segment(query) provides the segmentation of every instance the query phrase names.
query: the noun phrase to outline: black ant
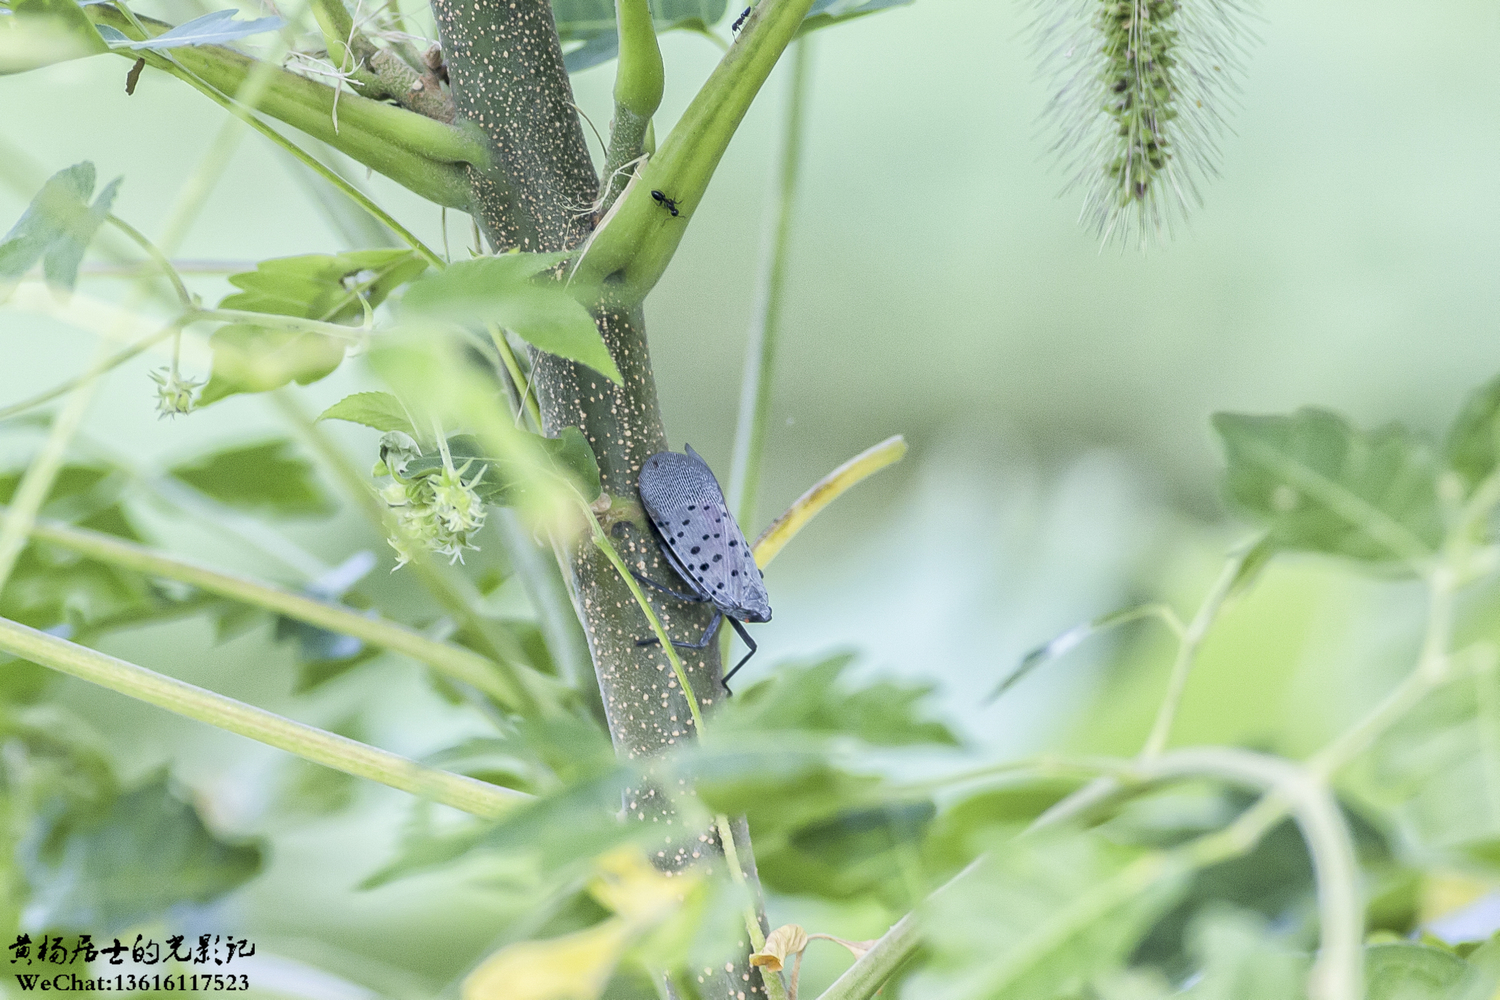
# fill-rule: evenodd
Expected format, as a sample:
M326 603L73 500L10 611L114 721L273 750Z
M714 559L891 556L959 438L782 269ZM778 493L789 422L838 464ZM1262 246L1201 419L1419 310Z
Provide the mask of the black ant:
M662 192L658 190L654 190L650 193L654 200L669 212L674 218L680 215L676 200L668 197Z
M752 7L747 7L732 24L731 29L732 34L737 34L746 20L749 16L751 12Z

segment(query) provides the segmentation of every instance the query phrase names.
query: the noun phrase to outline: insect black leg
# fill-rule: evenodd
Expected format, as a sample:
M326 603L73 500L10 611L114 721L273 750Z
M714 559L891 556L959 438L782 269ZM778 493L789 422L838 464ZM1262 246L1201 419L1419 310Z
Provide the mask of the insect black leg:
M729 679L742 668L757 651L757 645L747 632L744 627L738 620L731 617L729 621L736 632L748 647L748 652L722 679L722 683L727 694L732 696L732 692L728 686Z
M679 648L700 650L706 648L712 640L724 616L717 608L708 626L700 639L696 642L673 641L673 646ZM654 637L637 641L635 645L640 646L655 645L660 641Z
M637 580L659 591L682 601L692 603L704 603L709 599L699 595L682 593L671 589L631 569L631 575Z

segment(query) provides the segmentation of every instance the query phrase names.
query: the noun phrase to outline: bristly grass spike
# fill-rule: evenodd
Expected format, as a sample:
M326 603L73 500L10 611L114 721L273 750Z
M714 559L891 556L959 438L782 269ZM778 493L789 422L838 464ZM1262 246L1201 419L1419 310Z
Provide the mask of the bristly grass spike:
M1071 176L1068 185L1086 190L1081 216L1096 228L1103 241L1138 242L1142 247L1201 202L1198 181L1216 173L1219 155L1215 140L1224 129L1223 98L1232 89L1251 37L1244 25L1259 0L1038 0L1041 9L1035 27L1042 72L1053 79L1054 93L1044 113L1061 131L1052 149Z
M645 460L638 479L639 495L659 547L667 561L690 589L684 594L637 574L640 581L680 600L714 605L714 615L699 641L672 643L680 648L703 649L712 641L725 617L749 648L747 653L721 680L729 694L728 682L758 650L741 623L770 622L772 614L762 576L748 542L728 508L723 491L708 465L689 445L684 453L660 452ZM638 645L650 645L658 641L654 638L640 640Z

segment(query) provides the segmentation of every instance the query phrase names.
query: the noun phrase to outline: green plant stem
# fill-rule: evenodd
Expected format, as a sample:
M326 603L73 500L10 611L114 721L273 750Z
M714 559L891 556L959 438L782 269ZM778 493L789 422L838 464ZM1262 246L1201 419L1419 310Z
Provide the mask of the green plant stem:
M258 105L264 113L321 140L434 202L466 210L470 202L466 170L470 164L485 165L489 154L470 132L411 111L350 93L338 94L332 87L271 65L270 86ZM201 46L170 49L170 56L121 49L120 54L130 58L145 54L149 65L182 79L222 104L231 95L239 93L246 78L262 63L222 46ZM85 10L96 23L106 24L134 38L160 34L172 26L149 18L137 18L140 28L110 5L98 4ZM334 129L334 102L338 106L338 128Z
M161 554L108 535L66 525L37 522L31 536L96 560L152 576L178 581L227 598L258 607L411 657L444 675L475 687L513 711L530 712L536 708L531 691L506 665L498 665L469 650L434 641L403 626L263 583L217 571L182 559Z
M534 542L530 533L513 510L502 508L492 513L512 561L537 612L538 620L549 651L561 674L600 720L604 720L603 705L587 643L561 571L553 555Z
M788 267L791 226L795 209L797 183L801 161L811 55L810 40L795 41L790 48L791 74L783 110L779 157L762 244L762 257L748 335L731 471L730 504L740 524L753 523L770 412L774 366Z
M1227 598L1244 564L1248 552L1242 551L1231 556L1226 562L1217 580L1181 636L1168 683L1167 690L1141 752L1142 758L1149 759L1160 754L1166 747L1198 650Z
M152 260L171 284L182 307L189 310L196 308L197 303L187 289L178 271L163 252L143 234L117 216L110 214L107 221L137 244Z
M641 173L643 179L617 201L611 220L597 231L579 263L579 272L591 283L609 282L613 303L628 309L640 302L660 278L672 258L722 156L749 107L781 55L794 38L813 0L763 0L753 17ZM659 190L676 202L680 214L672 216L653 200L651 191Z
M521 405L536 431L540 432L543 424L536 396L524 374L503 330L496 324L487 324L490 337L520 398Z
M110 371L178 332L181 328L174 323L136 341L129 346L99 362L83 373L29 398L0 409L0 422L49 402Z
M0 617L0 650L178 714L252 739L355 776L366 778L476 815L497 818L531 797L519 792L422 765L408 759L291 720Z
M1177 877L1244 854L1289 813L1296 819L1313 860L1324 941L1312 977L1312 1000L1359 1000L1362 996L1362 941L1364 912L1352 839L1331 792L1315 775L1291 762L1236 749L1215 747L1171 752L1150 760L1127 763L1129 780L1136 785L1206 777L1267 790L1267 795L1228 827L1170 851L1147 854L1067 908L1057 921L1040 926L1032 936L1031 953L1040 954L1059 936L1069 934L1165 878ZM867 1000L922 943L920 916L914 911L896 924L819 998L823 1000ZM989 855L982 855L932 895L936 896L979 870ZM1013 962L1006 969L1017 972Z
M647 0L616 0L619 49L614 90L615 110L603 173L605 187L599 207L606 212L628 182L625 167L643 156L648 131L653 117L660 105L664 89L664 68Z

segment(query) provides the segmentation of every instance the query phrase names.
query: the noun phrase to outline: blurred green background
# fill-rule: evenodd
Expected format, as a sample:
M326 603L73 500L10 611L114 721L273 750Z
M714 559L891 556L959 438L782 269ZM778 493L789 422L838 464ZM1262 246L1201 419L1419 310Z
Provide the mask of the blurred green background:
M766 574L777 617L755 632L763 650L749 671L847 646L862 651L867 669L932 680L940 707L979 744L1018 753L1048 746L1133 750L1159 697L1168 645L1146 625L1091 644L986 707L981 699L1027 650L1080 621L1142 599L1167 599L1189 614L1240 530L1227 523L1216 493L1219 458L1206 422L1213 410L1280 411L1320 403L1369 425L1398 418L1437 432L1467 391L1500 370L1499 74L1500 7L1472 0L1420 7L1388 0L1264 3L1222 150L1222 172L1177 238L1146 253L1098 245L1046 153L1052 136L1036 122L1048 96L1026 33L1036 8L1008 0L924 0L817 35L812 96L763 494L752 533L832 465L894 432L910 438L909 458L838 502ZM220 828L272 837L271 870L198 922L233 921L274 953L417 996L447 985L514 907L495 872L455 871L361 893L355 885L387 858L412 805L395 791L359 787L357 808L329 818L287 810L288 796L321 794L309 765L79 684L68 697L104 733L128 776L170 763ZM1375 697L1409 658L1416 601L1408 588L1353 579L1324 562L1277 565L1254 596L1227 613L1191 686L1176 740L1236 740L1296 753L1312 748ZM725 477L783 80L779 71L735 140L647 314L672 444L692 443ZM98 57L0 81L0 134L49 172L92 158L102 179L125 175L115 212L153 236L225 116L200 96L149 70L133 98L124 96L125 60ZM479 720L436 699L410 665L385 658L307 698L292 698L290 658L261 631L215 647L206 627L186 626L117 637L109 651L319 725L351 723L365 740L416 755L480 730ZM342 248L280 156L248 134L178 256L237 261ZM240 395L174 423L156 421L149 359L114 373L96 397L86 434L147 467L170 464L211 445L284 430L265 400ZM16 400L85 366L92 339L48 320L0 315L0 402ZM662 135L718 58L704 38L665 37L669 89L657 130ZM317 563L335 564L363 547L390 554L351 513L286 531ZM287 573L261 546L224 547L177 525L152 525L166 546L266 576ZM891 915L781 900L773 906L846 937L874 936ZM376 176L368 182L382 204L429 243L441 243L438 211ZM610 116L611 64L575 76L578 102L602 130ZM357 361L299 394L312 412L370 381ZM344 995L288 963L289 995ZM6 463L23 461L37 440L23 432L0 437ZM32 192L2 188L0 219L15 219ZM375 435L351 426L337 431L364 462ZM85 292L113 297L120 282L86 278ZM448 220L454 251L466 242L466 218ZM188 351L187 370L207 374L202 347ZM145 11L179 19L192 9L168 3ZM200 278L206 299L228 286Z

